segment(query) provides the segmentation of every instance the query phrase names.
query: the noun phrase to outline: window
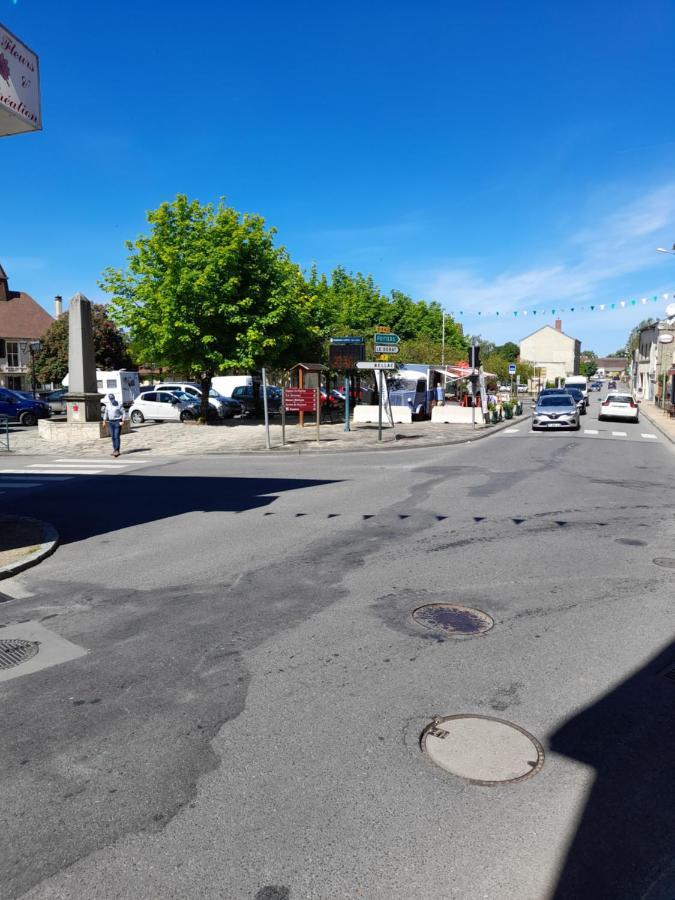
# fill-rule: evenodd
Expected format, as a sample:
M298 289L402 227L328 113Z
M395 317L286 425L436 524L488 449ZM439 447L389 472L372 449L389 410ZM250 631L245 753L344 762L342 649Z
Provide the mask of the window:
M159 392L157 395L157 401L161 403L170 404L174 398L173 398L171 394L164 392Z
M6 343L4 339L0 339L0 359L2 359L6 357Z
M117 385L117 383L115 379L107 379L106 382L106 388L109 389L115 389Z
M6 346L7 366L19 368L19 347L18 342L11 342L7 341Z
M157 402L157 394L154 392L144 392L139 399L141 399L145 402Z

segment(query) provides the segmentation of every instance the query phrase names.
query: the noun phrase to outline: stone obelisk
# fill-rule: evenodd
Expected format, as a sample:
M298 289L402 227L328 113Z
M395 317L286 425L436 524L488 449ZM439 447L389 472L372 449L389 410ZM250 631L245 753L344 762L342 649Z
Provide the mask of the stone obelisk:
M68 317L69 333L69 371L68 392L65 396L67 407L67 421L69 425L88 423L98 423L101 418L100 404L103 395L98 392L97 385L91 309L92 304L83 294L78 293L70 300Z

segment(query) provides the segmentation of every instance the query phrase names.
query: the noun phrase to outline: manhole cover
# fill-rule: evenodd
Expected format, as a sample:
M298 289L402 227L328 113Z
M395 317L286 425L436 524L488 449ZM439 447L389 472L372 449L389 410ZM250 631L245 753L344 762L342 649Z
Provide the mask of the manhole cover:
M414 620L425 627L442 631L449 634L459 636L467 636L483 634L491 629L494 625L494 620L486 613L477 609L449 604L438 603L425 605L414 610L412 614Z
M675 569L675 558L664 558L656 558L652 560L656 565L667 568L671 568Z
M16 639L5 639L0 641L0 670L10 669L23 663L35 656L38 652L39 648L39 642Z
M503 783L516 783L532 776L542 769L544 762L544 750L539 741L519 726L497 718L479 715L456 715L445 717L438 717L423 731L420 742L422 749L434 763L450 773L476 784L490 786Z

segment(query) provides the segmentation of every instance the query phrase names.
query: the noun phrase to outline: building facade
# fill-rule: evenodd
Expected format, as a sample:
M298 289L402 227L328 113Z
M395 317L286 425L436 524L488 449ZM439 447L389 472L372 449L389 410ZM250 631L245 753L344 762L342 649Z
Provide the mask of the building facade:
M580 341L565 334L562 330L562 321L557 319L554 327L549 325L544 326L520 341L520 359L531 364L535 368L534 382L544 384L548 381L559 383L567 377L579 374L579 369L581 345Z
M0 386L16 390L30 391L33 379L33 361L40 340L54 320L35 300L26 293L9 290L7 276L0 266Z

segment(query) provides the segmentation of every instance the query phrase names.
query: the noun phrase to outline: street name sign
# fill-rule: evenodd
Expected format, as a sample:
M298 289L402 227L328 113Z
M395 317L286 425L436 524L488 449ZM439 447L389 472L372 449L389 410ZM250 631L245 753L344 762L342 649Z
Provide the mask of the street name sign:
M400 337L393 333L376 333L374 336L375 343L385 344L398 344L400 341Z
M400 348L395 345L375 344L374 349L375 354L397 354L400 352Z
M363 338L356 336L347 336L343 337L332 337L329 339L329 343L339 345L356 344L360 344L365 343Z
M387 361L386 362L368 361L358 362L356 366L357 369L380 370L392 370L396 368L396 363Z

